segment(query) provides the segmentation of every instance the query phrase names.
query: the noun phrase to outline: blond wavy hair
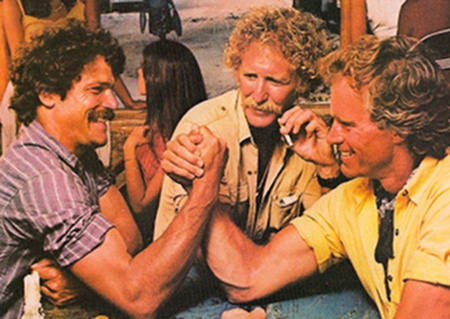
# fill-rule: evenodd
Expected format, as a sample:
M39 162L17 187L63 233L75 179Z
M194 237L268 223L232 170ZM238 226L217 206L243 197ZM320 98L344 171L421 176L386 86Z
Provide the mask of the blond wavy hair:
M317 64L320 59L332 50L328 40L329 36L325 22L306 12L301 12L293 8L253 7L249 12L239 19L234 28L225 47L224 62L227 67L236 71L241 65L243 53L254 40L263 44L279 48L290 64L291 69L296 72L299 79L295 90L299 96L307 97L310 92L314 91L316 87L322 83L317 70Z
M345 76L356 91L367 86L369 94L367 106L371 114L371 120L376 123L380 129L391 129L404 138L410 151L417 159L427 155L440 159L444 157L450 141L450 119L449 94L446 82L441 70L434 61L431 54L424 45L413 39L399 36L381 40L373 36L365 36L353 45L344 48L332 53L320 61L319 70L324 80L329 84L340 75Z

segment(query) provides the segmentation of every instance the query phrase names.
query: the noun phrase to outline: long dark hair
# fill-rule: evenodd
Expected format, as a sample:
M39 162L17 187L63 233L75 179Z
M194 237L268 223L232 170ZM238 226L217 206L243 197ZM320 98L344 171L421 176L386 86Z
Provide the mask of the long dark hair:
M159 40L146 46L143 51L143 72L146 84L147 98L147 122L152 128L155 125L165 139L169 139L178 122L188 109L207 98L204 82L199 66L192 52L185 46L178 42L170 40Z

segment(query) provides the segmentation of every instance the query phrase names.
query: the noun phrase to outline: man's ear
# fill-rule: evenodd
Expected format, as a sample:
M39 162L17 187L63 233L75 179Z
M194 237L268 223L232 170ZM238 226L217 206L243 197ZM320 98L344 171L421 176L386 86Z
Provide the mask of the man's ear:
M396 144L400 144L404 143L404 142L406 138L406 137L401 136L399 133L393 132L393 143Z
M56 93L51 93L43 91L44 92L39 93L39 98L41 102L42 105L47 108L52 108L55 104L57 99L60 99L59 95L55 94Z
M146 95L146 85L144 76L142 68L138 68L137 73L138 71L138 90L141 95Z

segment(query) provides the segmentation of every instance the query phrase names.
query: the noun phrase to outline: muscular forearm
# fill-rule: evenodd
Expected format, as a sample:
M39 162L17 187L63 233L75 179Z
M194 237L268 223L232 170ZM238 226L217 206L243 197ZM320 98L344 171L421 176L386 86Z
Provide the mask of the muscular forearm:
M206 183L200 187L194 187L186 204L161 237L133 258L128 253L122 238L116 229L110 230L101 246L78 262L72 268L73 272L87 284L100 294L134 317L139 318L153 318L158 309L179 285L190 268L209 219L209 213L215 202L215 192L213 183ZM100 269L93 269L92 265L99 264L108 265Z
M232 299L250 299L244 296L252 285L252 266L254 266L253 256L258 248L252 241L245 236L231 220L227 211L229 208L223 205L217 205L213 214L208 231L207 237L205 238L204 253L203 253L210 268L214 274L222 283L224 288Z
M267 296L289 284L313 274L317 269L317 264L313 250L305 243L293 226L288 226L281 231L265 246L257 246L240 231L233 223L228 216L225 209L222 207L214 212L207 238L204 253L211 269L217 277L221 280L230 300L234 302L246 302Z
M148 274L143 277L152 276L151 284L154 288L147 297L141 296L145 300L152 300L156 308L165 300L170 296L181 283L196 257L196 253L209 220L209 212L213 207L209 204L202 203L202 197L200 192L198 199L192 194L183 208L164 233L144 251L142 255L137 256L133 261L136 270L149 266L145 260L152 259L151 266L152 270L147 269Z

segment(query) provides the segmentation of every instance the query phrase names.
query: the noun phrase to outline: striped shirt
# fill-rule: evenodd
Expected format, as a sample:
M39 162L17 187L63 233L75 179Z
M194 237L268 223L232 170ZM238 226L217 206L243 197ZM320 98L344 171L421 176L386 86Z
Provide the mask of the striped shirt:
M69 266L86 255L101 244L107 231L114 226L99 212L99 198L104 195L115 179L102 165L94 151L90 151L82 158L78 158L59 142L48 134L38 122L35 121L23 129L18 139L5 153L0 159L0 318L20 318L23 310L23 277L30 272L30 265L44 257L51 257L63 267Z

